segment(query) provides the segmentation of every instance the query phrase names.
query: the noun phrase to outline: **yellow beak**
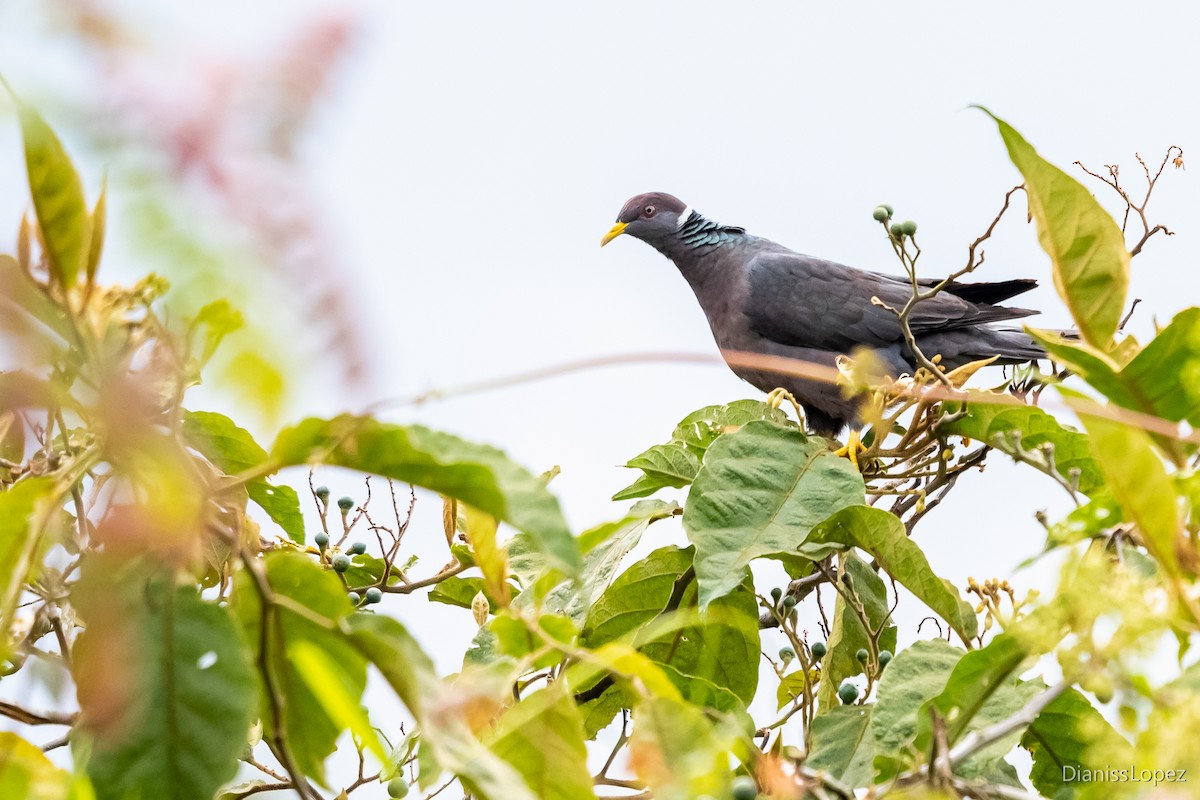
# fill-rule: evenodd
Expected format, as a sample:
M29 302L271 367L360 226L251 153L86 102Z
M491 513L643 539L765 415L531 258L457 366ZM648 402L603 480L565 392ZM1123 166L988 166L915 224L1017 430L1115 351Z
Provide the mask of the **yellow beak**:
M601 238L601 248L624 232L628 224L623 222L618 222Z

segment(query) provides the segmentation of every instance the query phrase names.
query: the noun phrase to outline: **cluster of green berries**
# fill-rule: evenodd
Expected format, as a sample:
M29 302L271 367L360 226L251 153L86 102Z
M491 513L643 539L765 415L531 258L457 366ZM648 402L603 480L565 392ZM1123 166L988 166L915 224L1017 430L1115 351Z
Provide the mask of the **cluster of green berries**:
M376 604L382 601L383 595L382 591L377 587L372 586L366 589L364 596L355 591L348 592L348 597L353 605L357 607L364 602L367 604Z
M910 220L902 222L893 222L887 227L892 236L898 239L902 238L906 236L911 237L915 235L917 228L915 221ZM874 209L872 216L877 221L886 224L892 218L894 211L891 205L883 204Z
M350 496L343 496L337 500L338 507L344 516L354 507L355 501ZM315 494L323 506L327 507L331 492L328 487L322 485L315 490Z

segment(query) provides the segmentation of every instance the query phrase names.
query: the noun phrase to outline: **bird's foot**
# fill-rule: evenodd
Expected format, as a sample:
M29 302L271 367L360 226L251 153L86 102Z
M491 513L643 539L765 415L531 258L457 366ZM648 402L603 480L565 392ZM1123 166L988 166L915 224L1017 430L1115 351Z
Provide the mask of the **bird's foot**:
M857 430L851 429L847 437L847 444L833 452L837 457L846 457L851 463L856 471L862 472L859 460L860 454L865 453L867 449L862 443L860 434Z
M785 401L790 403L794 409L796 413L798 421L803 422L805 418L802 410L794 395L784 388L777 388L768 393L766 400L767 405L773 409L778 409Z

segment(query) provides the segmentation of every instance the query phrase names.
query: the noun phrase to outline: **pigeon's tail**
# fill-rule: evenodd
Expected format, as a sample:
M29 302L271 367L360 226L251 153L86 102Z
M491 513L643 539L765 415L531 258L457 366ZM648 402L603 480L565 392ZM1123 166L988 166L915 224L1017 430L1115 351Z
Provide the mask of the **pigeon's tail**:
M1048 358L1045 350L1026 332L1018 328L987 325L977 327L939 332L918 337L918 344L927 355L941 354L945 365L956 367L970 362L998 356L998 364L1018 364ZM1074 332L1060 331L1063 335L1071 338L1075 336Z

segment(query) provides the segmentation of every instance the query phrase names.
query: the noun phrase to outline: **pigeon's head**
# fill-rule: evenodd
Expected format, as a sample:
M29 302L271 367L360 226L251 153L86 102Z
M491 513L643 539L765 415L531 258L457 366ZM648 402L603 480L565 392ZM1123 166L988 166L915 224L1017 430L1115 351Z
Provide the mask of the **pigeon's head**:
M655 246L677 233L691 214L691 208L674 196L658 191L635 196L626 202L618 216L616 223L604 236L601 241L602 247L621 234L627 234Z

